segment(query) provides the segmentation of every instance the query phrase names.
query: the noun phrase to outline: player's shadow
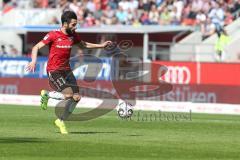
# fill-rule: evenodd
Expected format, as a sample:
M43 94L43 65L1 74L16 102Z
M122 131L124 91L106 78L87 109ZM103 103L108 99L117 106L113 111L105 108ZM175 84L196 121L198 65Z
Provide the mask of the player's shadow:
M0 144L3 143L7 144L12 143L46 143L50 141L45 140L47 139L35 138L31 138L15 137L0 137Z
M95 131L97 132L93 131L88 131L84 132L70 132L70 134L114 134L119 132L110 132L112 131L108 132L99 132Z
M142 136L144 135L140 135L134 134L136 135L126 135L132 137L137 137Z

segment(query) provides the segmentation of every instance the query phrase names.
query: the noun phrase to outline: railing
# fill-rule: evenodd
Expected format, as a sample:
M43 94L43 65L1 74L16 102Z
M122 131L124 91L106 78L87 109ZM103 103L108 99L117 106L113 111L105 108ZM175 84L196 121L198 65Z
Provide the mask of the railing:
M149 55L151 60L168 60L175 61L179 60L194 61L216 61L216 52L214 46L214 44L203 44L189 43L177 44L169 42L149 42Z
M158 56L162 56L167 58L165 60L169 60L170 58L168 59L168 58L170 55L170 48L173 44L174 43L164 42L151 42L150 40L149 45L149 53L151 57L149 58L153 60L160 59L156 57Z

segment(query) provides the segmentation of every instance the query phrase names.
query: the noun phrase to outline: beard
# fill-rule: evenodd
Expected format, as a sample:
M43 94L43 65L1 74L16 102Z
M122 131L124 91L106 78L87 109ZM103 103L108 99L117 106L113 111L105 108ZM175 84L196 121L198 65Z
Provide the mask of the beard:
M69 28L66 29L67 34L71 35L75 32Z

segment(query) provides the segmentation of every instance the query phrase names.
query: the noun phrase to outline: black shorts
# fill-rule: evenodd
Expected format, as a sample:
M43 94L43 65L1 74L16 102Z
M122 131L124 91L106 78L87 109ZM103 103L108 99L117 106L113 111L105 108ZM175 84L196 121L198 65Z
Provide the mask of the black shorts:
M50 71L47 73L49 78L49 83L52 89L54 89L56 91L60 92L66 88L71 87L73 91L73 93L79 93L79 88L77 84L76 78L74 76L72 71L70 70L58 70L54 71Z

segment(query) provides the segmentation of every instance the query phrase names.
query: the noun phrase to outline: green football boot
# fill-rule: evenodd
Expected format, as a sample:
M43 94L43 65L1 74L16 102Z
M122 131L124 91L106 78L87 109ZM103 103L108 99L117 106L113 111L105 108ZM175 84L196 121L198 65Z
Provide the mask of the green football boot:
M41 108L44 110L46 110L48 106L49 94L50 93L46 90L41 90L41 95L40 93L41 97Z

